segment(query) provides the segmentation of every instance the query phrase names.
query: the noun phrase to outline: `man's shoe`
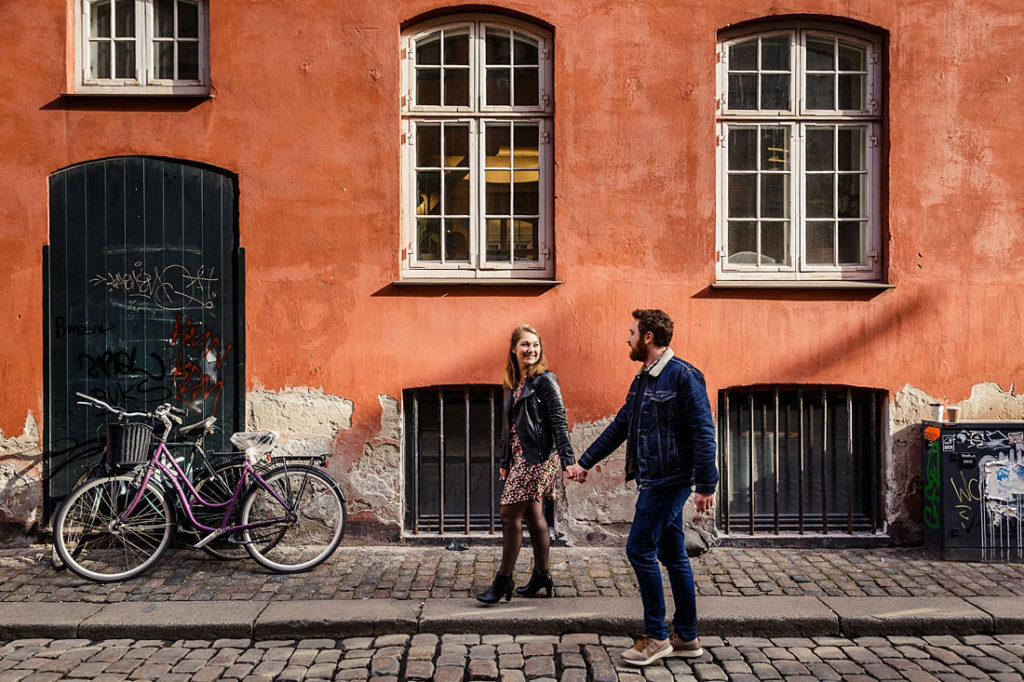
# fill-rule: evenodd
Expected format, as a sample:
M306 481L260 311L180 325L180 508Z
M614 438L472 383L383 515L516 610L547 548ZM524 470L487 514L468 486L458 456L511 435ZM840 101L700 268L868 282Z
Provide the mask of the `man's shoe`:
M699 637L689 641L685 641L674 632L670 633L670 640L673 650L673 655L678 657L691 658L699 657L703 654L703 650L701 646Z
M660 640L651 638L645 635L639 638L633 647L622 652L621 657L624 663L636 666L646 666L661 658L672 654L673 648L669 639Z

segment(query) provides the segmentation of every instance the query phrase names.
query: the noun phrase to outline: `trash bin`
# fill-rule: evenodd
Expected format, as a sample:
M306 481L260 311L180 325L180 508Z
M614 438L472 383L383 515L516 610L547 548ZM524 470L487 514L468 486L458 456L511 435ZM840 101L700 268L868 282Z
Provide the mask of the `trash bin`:
M922 456L923 474L923 517L926 547L942 559L963 561L1024 562L1024 539L1022 535L1024 503L1024 421L988 421L948 422L924 421L924 447Z

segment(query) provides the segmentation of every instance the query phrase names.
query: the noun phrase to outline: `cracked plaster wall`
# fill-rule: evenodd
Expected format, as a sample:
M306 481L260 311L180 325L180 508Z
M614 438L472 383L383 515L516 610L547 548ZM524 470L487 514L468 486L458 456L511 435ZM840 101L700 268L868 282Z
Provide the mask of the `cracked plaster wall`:
M30 413L26 418L22 435L8 437L0 430L0 542L7 546L29 542L32 535L38 532L42 516L42 484L41 469L42 453L39 429L34 417Z

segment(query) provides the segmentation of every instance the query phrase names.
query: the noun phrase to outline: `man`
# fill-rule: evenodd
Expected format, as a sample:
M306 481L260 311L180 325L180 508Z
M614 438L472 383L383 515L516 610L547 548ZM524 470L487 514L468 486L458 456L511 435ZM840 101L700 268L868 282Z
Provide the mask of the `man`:
M703 654L698 636L695 591L690 564L685 548L682 515L683 506L694 486L696 513L703 514L713 507L718 474L716 463L716 437L704 378L700 371L676 356L668 346L673 334L673 321L661 310L639 309L632 312L633 320L628 341L631 359L645 363L633 381L624 404L612 422L567 472L570 479L585 482L589 470L626 441L626 481L636 479L639 492L626 550L637 577L644 611L644 636L622 654L623 662L644 667L669 654L690 658ZM667 568L675 606L671 636L665 624L665 604L659 561Z

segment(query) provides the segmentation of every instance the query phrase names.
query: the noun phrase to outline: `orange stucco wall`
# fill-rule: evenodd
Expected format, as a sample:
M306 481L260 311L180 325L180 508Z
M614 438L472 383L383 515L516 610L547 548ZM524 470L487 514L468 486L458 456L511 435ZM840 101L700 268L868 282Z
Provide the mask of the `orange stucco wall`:
M238 174L241 245L246 249L246 389L312 386L354 401L353 429L344 439L354 448L380 430L378 393L399 397L403 388L443 383L495 383L500 375L509 330L523 320L541 329L551 365L561 377L571 423L595 421L616 411L635 368L626 357L625 339L634 307L663 307L677 320L675 350L705 371L712 399L723 386L759 383L817 382L869 386L895 392L908 383L949 402L963 399L978 382L996 382L1006 390L1023 378L1024 290L1015 257L1024 250L1024 158L1018 145L1024 125L1024 62L1018 49L1024 6L1015 0L926 0L892 3L869 0L784 0L767 4L736 0L510 2L502 6L538 19L554 29L555 124L554 128L556 288L399 288L400 208L399 40L402 23L439 7L434 1L210 2L212 99L200 100L62 99L69 86L72 0L0 4L0 233L0 321L0 431L19 435L29 412L43 420L43 302L41 249L48 241L47 178L51 172L82 161L121 155L152 155L200 161ZM896 287L882 293L712 291L715 269L715 43L718 30L762 15L819 14L872 25L888 36L886 118L883 140L886 279Z

